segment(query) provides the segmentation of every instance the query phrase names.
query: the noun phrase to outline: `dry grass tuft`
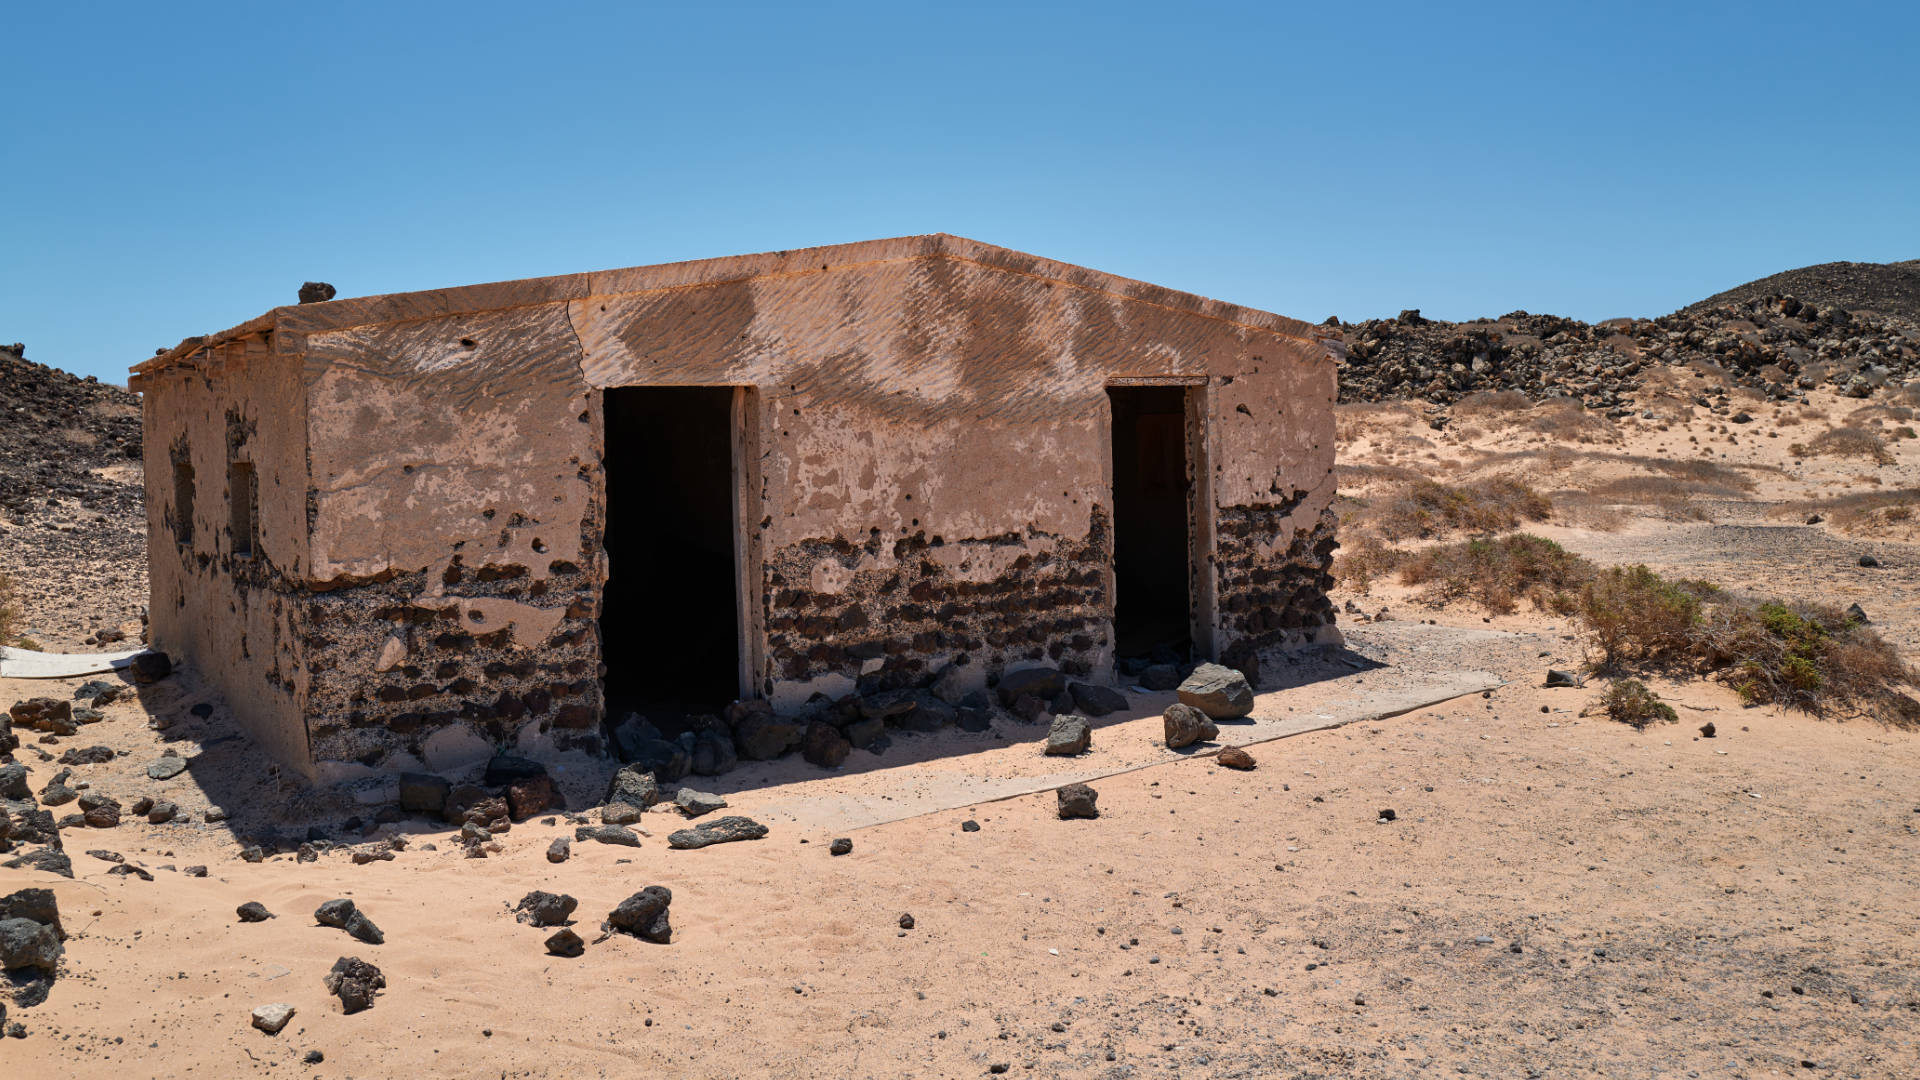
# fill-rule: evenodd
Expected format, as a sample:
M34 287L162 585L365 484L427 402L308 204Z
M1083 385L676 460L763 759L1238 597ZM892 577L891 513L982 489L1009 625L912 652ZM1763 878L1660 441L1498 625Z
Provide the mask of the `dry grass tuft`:
M1591 564L1552 541L1524 532L1507 536L1432 547L1403 556L1398 567L1402 584L1426 587L1427 599L1437 604L1464 599L1475 601L1492 613L1510 614L1524 598L1537 608L1565 615L1573 610L1573 594L1591 573Z
M12 641L14 628L19 613L14 601L14 592L12 582L6 574L0 572L0 643Z
M1804 446L1796 444L1789 448L1799 456L1856 457L1867 458L1880 465L1892 464L1896 460L1883 437L1877 433L1862 427L1843 426L1831 429L1823 433Z

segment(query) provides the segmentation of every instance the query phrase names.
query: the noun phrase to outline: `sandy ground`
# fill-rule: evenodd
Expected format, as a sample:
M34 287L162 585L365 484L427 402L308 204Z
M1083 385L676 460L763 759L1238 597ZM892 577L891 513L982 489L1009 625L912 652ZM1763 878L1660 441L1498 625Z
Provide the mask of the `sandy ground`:
M22 747L37 790L57 767L34 753L100 743L124 755L73 774L119 796L166 795L187 811L184 824L63 830L77 879L0 869L0 894L31 883L55 889L70 933L63 973L44 1005L12 1011L26 1038L0 1040L5 1076L971 1077L995 1074L1071 1077L1727 1077L1920 1075L1920 737L1871 725L1745 707L1717 684L1654 681L1682 719L1641 733L1586 712L1600 688L1541 689L1542 670L1581 662L1569 624L1535 614L1426 609L1391 584L1352 599L1394 620L1350 625L1350 648L1261 698L1261 717L1368 715L1356 702L1429 676L1486 671L1502 685L1404 713L1252 744L1254 772L1153 749L1153 698L1095 732L1100 818L1059 821L1044 782L1082 765L1037 762L1037 727L915 741L832 774L784 761L704 783L772 828L766 839L686 852L666 848L677 812L650 811L639 849L576 842L569 862L548 863L547 844L575 827L564 815L516 824L492 859L463 859L447 825L413 819L384 824L340 794L310 791L257 756L185 671L56 745ZM1810 528L1778 512L1814 495L1863 488L1867 462L1789 462L1783 438L1717 436L1699 419L1690 430L1752 468L1756 486L1697 520L1673 520L1671 505L1540 526L1579 551L1717 578L1727 586L1859 600L1909 653L1919 641L1911 537ZM1621 456L1673 453L1688 431L1644 423L1545 463L1517 427L1464 436L1408 426L1348 443L1349 461L1417 463L1427 452L1463 471L1521 467L1569 489L1629 470ZM340 841L407 835L396 860L353 866L345 850L242 862L241 843L312 822ZM575 895L585 956L553 958L508 909L531 888ZM594 938L614 904L654 883L673 889L673 943ZM320 979L342 955L378 963L389 985L371 1010L344 1016ZM315 906L351 896L387 934L375 947L313 922ZM1912 486L1919 456L1909 440L1876 476L1887 487ZM276 1001L299 1011L278 1037L250 1029L249 1010ZM169 746L193 761L174 781L147 781L143 768ZM114 875L89 849L115 852L153 872L154 881ZM71 691L72 682L0 684L0 699ZM242 925L233 909L252 899L278 917ZM589 806L596 776L569 779L574 806ZM1010 780L1044 789L1012 794L978 785ZM1879 554L1878 572L1852 566L1858 549ZM835 835L853 840L851 855L827 853Z

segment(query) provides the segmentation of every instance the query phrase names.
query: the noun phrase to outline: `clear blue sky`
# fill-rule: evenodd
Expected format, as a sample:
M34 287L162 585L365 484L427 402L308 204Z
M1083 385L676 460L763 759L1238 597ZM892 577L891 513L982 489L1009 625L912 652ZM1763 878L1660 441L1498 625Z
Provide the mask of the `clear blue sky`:
M0 140L0 341L24 340L31 358L115 381L152 350L292 302L302 280L325 280L358 295L928 232L953 233L1308 319L1387 316L1406 306L1454 319L1525 308L1590 318L1659 314L1745 280L1809 262L1920 258L1920 6L1913 3L1385 4L704 4L336 3L311 4L29 4L8 9Z

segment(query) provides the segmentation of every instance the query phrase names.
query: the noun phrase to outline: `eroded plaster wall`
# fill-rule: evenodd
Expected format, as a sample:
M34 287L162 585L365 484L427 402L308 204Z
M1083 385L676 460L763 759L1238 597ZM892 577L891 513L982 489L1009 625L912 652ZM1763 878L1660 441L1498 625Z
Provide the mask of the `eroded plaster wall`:
M149 531L151 643L216 686L242 727L276 758L303 767L311 760L305 721L306 674L300 638L300 596L306 569L306 491L304 387L295 359L275 352L269 338L254 336L209 349L189 363L142 381ZM232 500L248 494L229 490L233 462L251 464L255 529L251 540L233 535ZM184 517L175 490L176 464L192 467L193 499Z
M476 314L425 314L447 298L406 297L347 302L381 318L361 325L301 327L296 309L284 335L298 352L311 444L310 542L300 614L314 758L375 768L448 767L507 745L530 751L598 747L600 586L610 569L598 541L605 489L599 390L622 385L745 385L756 450L741 477L753 689L780 703L911 684L956 661L983 683L989 673L1043 660L1097 678L1111 665L1111 421L1105 388L1115 379L1168 378L1201 388L1210 550L1201 553L1209 627L1218 650L1324 637L1333 621L1323 593L1331 540L1333 362L1312 328L1006 252L920 238L864 247L877 257L826 262L770 255L460 290ZM605 663L671 666L672 657L604 657ZM619 617L672 618L643 608Z

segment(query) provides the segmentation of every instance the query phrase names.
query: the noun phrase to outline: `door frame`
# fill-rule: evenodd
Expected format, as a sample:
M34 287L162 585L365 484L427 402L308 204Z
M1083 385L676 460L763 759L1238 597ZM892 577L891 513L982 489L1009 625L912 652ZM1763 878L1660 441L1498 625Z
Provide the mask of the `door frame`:
M1216 571L1216 515L1213 494L1213 447L1211 418L1211 380L1205 375L1141 375L1109 377L1104 388L1147 387L1183 387L1186 438L1189 631L1195 653L1207 660L1218 660L1218 588ZM1113 424L1110 412L1107 429L1107 458L1112 459ZM1111 565L1108 572L1109 596L1116 599Z

